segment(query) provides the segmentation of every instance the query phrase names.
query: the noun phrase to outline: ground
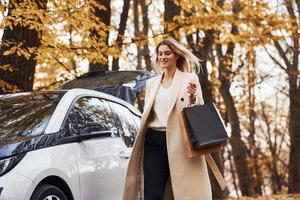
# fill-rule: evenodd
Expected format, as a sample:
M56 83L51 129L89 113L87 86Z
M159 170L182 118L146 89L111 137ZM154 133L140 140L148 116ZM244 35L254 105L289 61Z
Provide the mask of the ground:
M254 197L242 197L238 199L241 200L300 200L300 194L283 194L281 195L276 195L268 196L260 197L262 196ZM226 199L229 200L237 200L237 198L228 198L230 199Z

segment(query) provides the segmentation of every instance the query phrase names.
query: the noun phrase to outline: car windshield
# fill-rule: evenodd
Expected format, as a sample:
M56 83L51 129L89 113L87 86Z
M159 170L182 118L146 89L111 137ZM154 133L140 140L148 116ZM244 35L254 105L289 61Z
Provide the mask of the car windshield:
M0 146L24 140L32 137L37 136L43 133L59 101L65 93L63 90L59 92L38 92L24 93L4 95L0 96L0 109L1 113L0 118Z

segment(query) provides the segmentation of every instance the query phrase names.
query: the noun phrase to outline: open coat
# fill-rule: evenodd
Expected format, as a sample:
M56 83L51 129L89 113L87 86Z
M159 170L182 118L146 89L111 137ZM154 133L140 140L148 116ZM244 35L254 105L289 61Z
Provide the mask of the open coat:
M172 90L170 98L170 102L167 113L168 117L166 131L167 145L170 173L170 179L166 188L169 193L173 191L173 195L167 194L165 195L166 199L185 200L208 200L212 199L210 183L204 156L190 159L186 156L184 148L181 130L178 117L181 110L185 107L189 106L189 96L187 88L190 82L196 84L196 104L203 104L203 101L201 89L198 78L196 74L182 72L177 69L174 75L172 83ZM144 199L143 161L144 139L149 123L153 118L153 112L152 107L162 79L162 74L147 81L146 88L145 102L144 111L141 120L140 129L138 134L136 137L127 171L123 197L123 200L135 200Z

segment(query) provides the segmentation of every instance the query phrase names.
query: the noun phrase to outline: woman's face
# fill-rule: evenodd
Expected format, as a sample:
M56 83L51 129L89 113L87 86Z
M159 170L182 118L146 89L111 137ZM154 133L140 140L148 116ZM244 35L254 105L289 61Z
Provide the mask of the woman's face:
M176 68L176 64L177 58L178 56L166 45L160 45L158 49L158 60L160 65L163 69L167 69Z

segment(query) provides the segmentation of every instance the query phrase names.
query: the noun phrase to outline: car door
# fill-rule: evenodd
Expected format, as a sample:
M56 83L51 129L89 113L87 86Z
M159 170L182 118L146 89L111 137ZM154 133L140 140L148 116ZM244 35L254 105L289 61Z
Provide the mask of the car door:
M122 105L115 102L108 101L115 119L116 126L118 130L118 133L125 143L127 148L126 152L130 152L131 154L133 144L137 133L140 122L140 116L132 112L126 107Z
M126 145L118 134L118 131L116 127L114 117L108 104L105 100L94 97L82 97L76 101L73 107L77 115L79 134L81 135L98 134L110 132L112 134L104 134L103 137L96 137L92 139L87 139L75 144L74 148L78 163L80 182L81 200L98 200L102 199L109 200L119 200L122 196L124 182L124 178L128 161L128 155L125 153L127 149Z
M114 102L108 101L109 104L113 113L117 129L118 129L118 133L126 145L126 146L120 154L121 155L126 158L129 158L131 154L136 135L138 132L140 121L140 115L136 115L136 114L126 107L118 103ZM122 182L122 187L124 186L125 180L125 176L126 175L122 176L123 181ZM129 165L127 161L126 166Z

